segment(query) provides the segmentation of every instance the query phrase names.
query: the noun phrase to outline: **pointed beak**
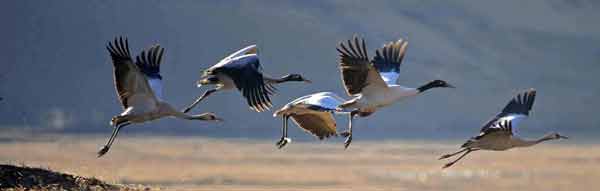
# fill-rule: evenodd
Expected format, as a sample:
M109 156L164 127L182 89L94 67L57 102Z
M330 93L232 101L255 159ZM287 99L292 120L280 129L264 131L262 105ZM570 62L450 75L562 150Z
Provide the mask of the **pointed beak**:
M449 84L448 83L446 87L449 88L457 88L454 86Z
M305 79L303 80L305 83L309 83L309 84L313 82L310 80Z
M219 122L224 122L224 120L225 119L216 117L214 120L214 121Z

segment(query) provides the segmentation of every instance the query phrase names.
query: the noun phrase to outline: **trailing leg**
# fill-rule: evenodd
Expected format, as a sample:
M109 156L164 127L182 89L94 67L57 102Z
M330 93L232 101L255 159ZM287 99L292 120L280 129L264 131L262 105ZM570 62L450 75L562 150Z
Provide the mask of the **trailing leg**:
M353 110L355 111L350 112L349 116L349 120L348 131L341 133L342 136L346 137L346 139L344 143L344 148L347 149L352 141L352 130L353 124L352 124L354 116L358 113L358 110Z
M451 157L455 155L459 154L468 150L469 150L469 148L465 148L461 150L460 150L457 152L450 154L446 154L442 156L437 160L439 160Z
M111 136L105 146L97 153L99 155L96 157L101 157L108 152L116 137L121 129L122 128L126 126L132 124L128 122L123 122L125 123L119 124L115 127L117 128L114 128Z
M446 164L442 167L443 169L447 168L451 166L460 160L468 154L474 151L480 150L478 149L470 149L469 147L465 153L455 160L451 162Z
M206 91L203 94L195 100L192 104L187 107L186 108L183 112L186 113L188 112L199 103L208 96L213 93L217 91L217 89L211 89Z
M282 148L288 143L292 141L290 140L292 139L288 138L287 130L288 128L288 122L289 116L285 115L282 118L282 123L283 121L282 128L282 136L281 138L276 144L280 150Z

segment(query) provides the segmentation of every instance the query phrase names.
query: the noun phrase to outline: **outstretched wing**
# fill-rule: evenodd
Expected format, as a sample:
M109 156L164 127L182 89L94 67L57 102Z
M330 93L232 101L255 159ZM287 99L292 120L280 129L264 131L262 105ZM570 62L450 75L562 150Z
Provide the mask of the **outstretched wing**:
M155 45L146 50L142 51L140 55L136 57L136 64L141 71L146 77L149 85L158 99L163 99L162 94L163 96L162 87L162 77L160 74L160 66L165 48L161 48L160 45Z
M386 84L381 77L377 70L369 60L366 50L364 39L360 39L355 35L352 40L348 40L346 46L343 42L337 47L337 51L340 53L340 61L339 66L342 76L342 80L347 93L350 95L356 95L364 92L368 92L367 89L374 89L387 88Z
M221 66L232 63L232 60L245 55L255 54L256 55L258 54L258 50L257 46L253 44L243 48L233 53L222 59L216 64L211 67L204 72L208 72L215 68L221 67Z
M232 79L238 89L246 99L249 106L254 110L258 112L266 111L272 107L272 104L269 96L274 94L264 82L262 73L260 70L260 65L259 60L256 54L250 54L234 58L234 59L229 63L213 69L211 74L222 73L226 75Z
M398 79L400 70L400 66L404 57L408 43L407 41L400 39L400 40L386 44L380 49L376 50L376 54L373 59L373 64L380 74L383 80L389 85L396 84Z
M309 106L314 107L313 110L328 111L335 111L339 105L345 102L346 101L337 95L331 92L318 92L320 93L316 93L301 97L289 103L292 105L305 105Z
M155 104L155 98L153 93L149 86L145 76L136 65L133 63L129 49L128 40L121 37L115 38L113 42L109 42L106 49L109 51L114 67L114 81L118 96L123 108L127 108L133 103Z
M535 100L536 90L530 89L516 95L513 99L512 98L502 111L489 121L481 128L479 137L492 132L502 129L506 130L508 128L504 128L502 124L506 123L510 124L510 128L509 128L511 135L514 133L512 127L516 127L521 120L527 118Z

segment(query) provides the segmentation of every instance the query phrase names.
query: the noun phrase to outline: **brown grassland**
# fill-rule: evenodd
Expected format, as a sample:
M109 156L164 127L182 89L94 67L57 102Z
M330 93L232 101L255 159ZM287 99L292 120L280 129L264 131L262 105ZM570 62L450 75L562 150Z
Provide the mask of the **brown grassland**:
M109 183L130 185L142 185L161 190L485 190L587 190L600 187L600 149L594 144L573 144L568 140L502 152L476 152L454 166L443 171L440 167L446 162L437 160L440 155L454 151L463 141L355 141L349 150L344 150L340 141L293 142L281 150L276 149L274 140L219 139L200 137L120 137L109 153L102 158L96 158L95 152L105 142L105 137L85 136L55 136L47 139L0 140L0 163L40 167L87 177L94 177Z

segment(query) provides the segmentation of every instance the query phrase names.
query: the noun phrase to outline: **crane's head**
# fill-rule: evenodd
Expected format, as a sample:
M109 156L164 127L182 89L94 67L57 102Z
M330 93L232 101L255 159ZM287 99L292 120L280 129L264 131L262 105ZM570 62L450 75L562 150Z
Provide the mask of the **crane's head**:
M220 118L215 114L211 112L207 112L197 116L196 118L200 120L211 121L222 122L223 120L224 119Z
M419 92L423 92L430 89L435 88L454 88L456 87L443 80L433 80L422 86L418 88Z
M553 132L545 136L551 139L568 139L568 137L561 135L558 133Z
M308 83L312 83L313 82L309 80L304 78L302 75L298 74L289 74L281 78L285 81L295 81Z
M455 88L454 86L450 84L443 80L434 80L430 82L431 86L436 87L451 88Z

